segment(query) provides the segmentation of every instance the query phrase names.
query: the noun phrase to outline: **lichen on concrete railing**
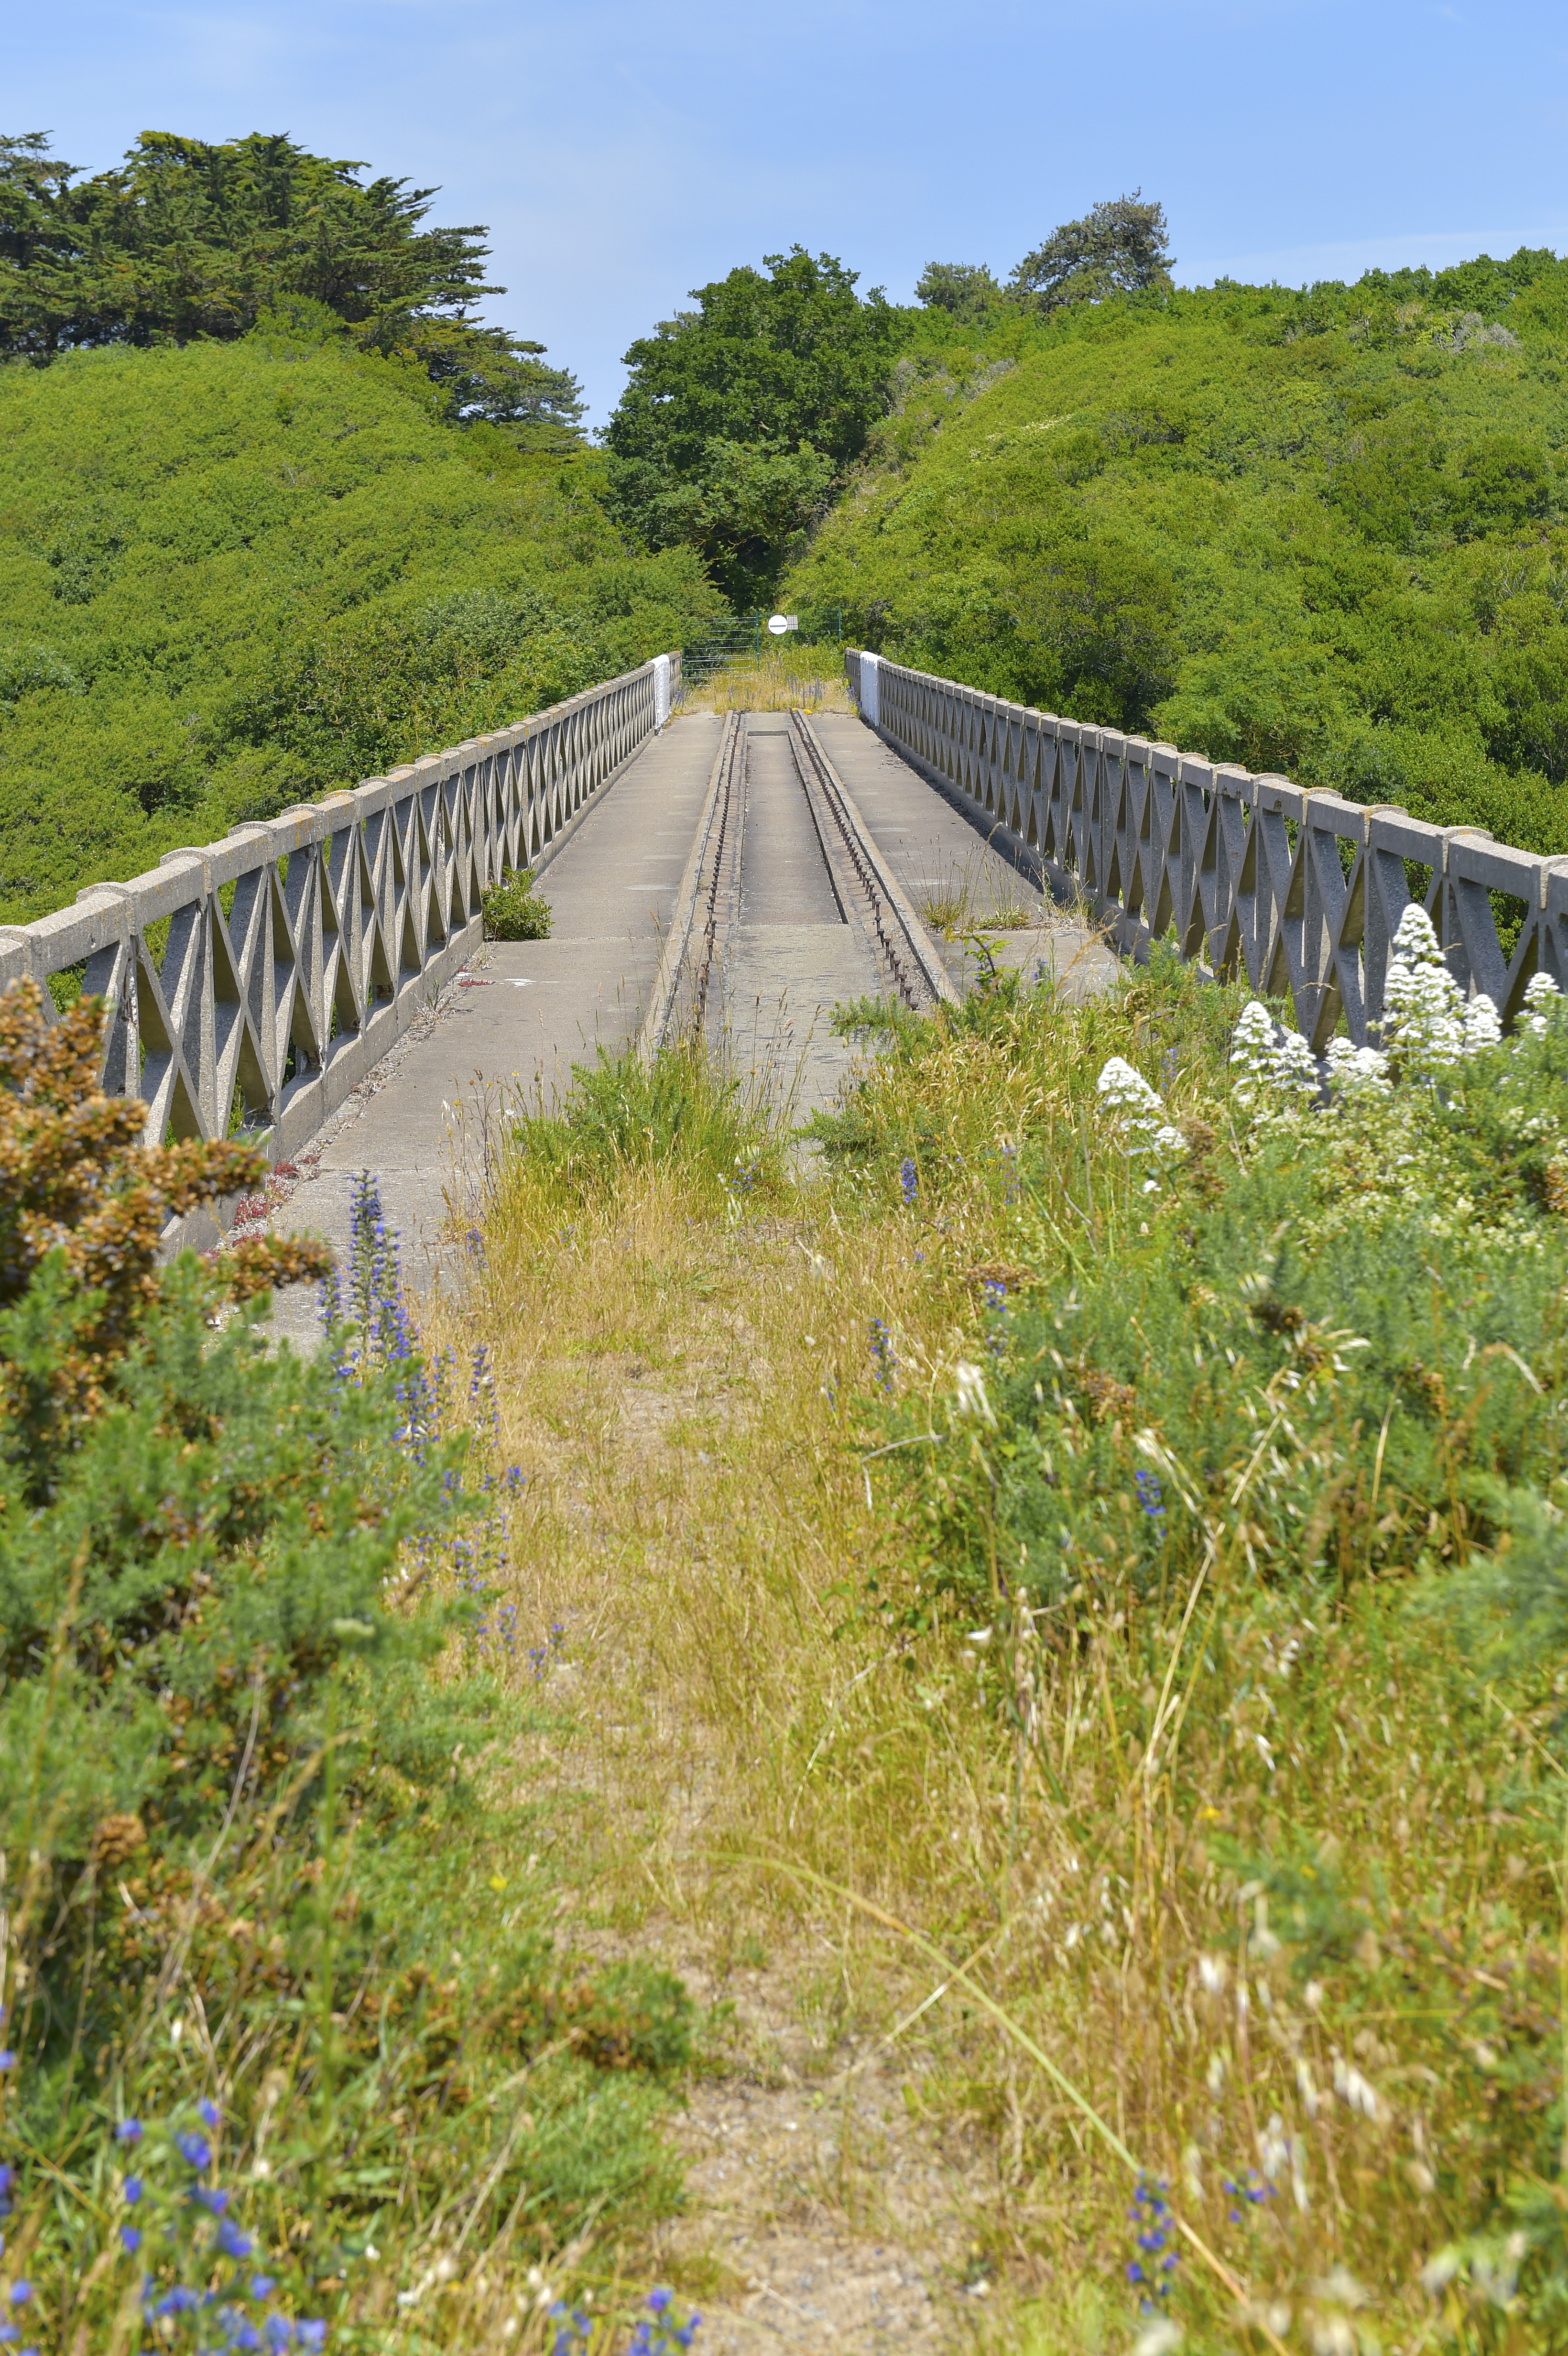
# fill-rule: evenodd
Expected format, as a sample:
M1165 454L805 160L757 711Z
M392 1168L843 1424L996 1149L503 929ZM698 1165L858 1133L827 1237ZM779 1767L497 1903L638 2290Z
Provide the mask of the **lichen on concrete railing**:
M998 843L1061 897L1083 897L1107 919L1117 947L1135 956L1172 933L1181 953L1221 975L1246 975L1259 993L1292 1001L1298 1027L1319 1053L1341 1024L1358 1047L1379 1024L1391 947L1406 906L1416 899L1429 915L1449 971L1466 997L1488 996L1507 1026L1516 1019L1537 971L1568 989L1568 858L1544 858L1498 843L1482 829L1427 825L1396 806L1363 807L1337 795L1182 754L1171 746L1053 716L851 649L845 667L860 715L895 749L968 809Z
M589 802L667 720L680 680L677 655L665 655L521 722L254 825L203 849L170 851L149 874L82 891L75 905L26 926L0 928L0 987L29 976L45 991L62 975L107 1001L103 1083L108 1093L141 1097L148 1106L144 1141L246 1134L275 1160L297 1151L482 940L481 894L507 871L539 866Z

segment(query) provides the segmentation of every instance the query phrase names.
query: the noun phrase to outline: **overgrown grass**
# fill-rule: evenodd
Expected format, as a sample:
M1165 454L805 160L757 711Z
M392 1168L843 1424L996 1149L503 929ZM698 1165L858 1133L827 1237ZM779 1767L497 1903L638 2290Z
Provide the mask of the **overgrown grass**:
M1236 1099L1228 1054L1239 998L1162 959L1112 998L1079 1009L1001 986L955 1017L895 1024L880 1065L835 1128L826 1175L784 1215L715 1215L713 1182L666 1157L581 1147L573 1221L536 1130L505 1179L464 1321L494 1341L505 1451L549 1469L511 1561L520 1624L583 1630L562 1771L578 1792L573 1865L605 1929L631 1946L679 1935L724 1969L750 1943L819 1955L796 1986L828 2071L946 1987L901 2036L907 2104L937 2147L988 2187L971 2221L994 2282L997 2346L1121 2348L1171 2317L1197 2350L1563 2346L1562 1558L1563 1033L1488 1052L1445 1083L1265 1119ZM1143 1069L1185 1136L1152 1191L1095 1092L1110 1055ZM1141 2176L1174 2268L1144 2315L1130 2204ZM851 2222L885 2233L883 2191L869 2166L834 2189Z
M559 1115L519 1112L511 1129L513 1152L527 1172L530 1200L547 1205L550 1217L613 1196L619 1183L637 1173L657 1172L689 1194L695 1206L709 1214L721 1205L734 1216L748 1199L773 1201L789 1189L786 1150L762 1093L749 1080L724 1073L699 1050L683 1043L663 1050L651 1065L643 1064L635 1047L613 1053L601 1048L593 1066L574 1066L572 1087ZM504 1190L496 1215L502 1217L517 1196L516 1186Z
M795 708L848 712L854 709L845 678L841 648L836 645L797 644L793 638L765 639L761 655L742 654L730 658L686 700L689 709L720 712L731 710L786 711Z
M46 1512L6 1517L7 2160L17 2169L6 2265L34 2281L42 2339L129 2348L143 2265L167 2289L223 2278L187 2191L221 2190L279 2285L268 2296L347 2349L464 2351L548 2338L539 2296L592 2286L608 2349L635 2285L728 2296L723 2219L680 2211L679 2169L658 2124L686 2070L779 2072L765 2036L726 2010L725 1988L763 1955L806 2035L801 2104L837 2104L845 2070L892 2039L908 2123L958 2211L993 2348L1275 2350L1556 2349L1564 2345L1564 1634L1562 1301L1568 1296L1568 1029L1549 1007L1538 1033L1331 1105L1239 1093L1230 1053L1240 998L1165 958L1081 1008L1001 978L954 1015L886 1018L880 1060L832 1120L816 1183L794 1188L763 1111L693 1056L599 1062L558 1121L518 1122L461 1297L436 1303L416 1362L368 1224L344 1376L266 1359L168 1294L107 1422ZM937 2246L847 2120L835 2173L789 2195L846 2233ZM1145 1151L1096 1087L1113 1055L1156 1085L1170 1137ZM699 1959L717 1998L700 2024L664 1958ZM136 2214L162 2223L134 2262L118 2237ZM144 2164L113 2136L126 2114L144 2120ZM255 1463L272 1518L240 1526ZM7 1365L38 1346L12 1317Z

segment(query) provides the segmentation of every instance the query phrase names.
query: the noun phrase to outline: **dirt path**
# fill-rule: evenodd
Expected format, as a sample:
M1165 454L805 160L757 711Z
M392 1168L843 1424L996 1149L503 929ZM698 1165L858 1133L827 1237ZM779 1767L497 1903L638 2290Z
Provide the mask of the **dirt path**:
M702 2003L731 2007L733 2066L698 2081L671 2139L688 2158L689 2213L666 2234L666 2246L683 2276L712 2275L714 2288L703 2301L703 2345L711 2356L762 2356L767 2351L837 2349L851 2356L898 2349L935 2353L971 2344L974 2318L990 2288L983 2270L971 2266L970 2220L987 2201L986 2169L974 2152L956 2157L924 2130L910 2108L907 2060L876 2038L815 2034L802 2019L802 1997L826 1958L804 1954L715 1976L699 1954L677 1956L689 1988Z

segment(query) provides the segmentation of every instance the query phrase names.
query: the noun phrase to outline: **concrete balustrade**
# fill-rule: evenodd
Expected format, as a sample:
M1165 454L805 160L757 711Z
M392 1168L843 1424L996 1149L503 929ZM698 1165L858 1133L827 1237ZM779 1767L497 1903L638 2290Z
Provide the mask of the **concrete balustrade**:
M1416 897L1427 909L1455 979L1468 995L1486 993L1509 1024L1537 970L1568 989L1568 858L1544 858L1498 843L1482 829L1433 827L1394 806L1363 807L1337 795L1182 754L1174 747L1056 717L852 649L845 668L861 718L1061 899L1083 898L1105 920L1120 950L1137 957L1173 930L1180 952L1221 975L1245 973L1257 991L1291 1001L1298 1025L1319 1052L1341 1023L1358 1046L1378 1024L1390 947L1404 908ZM1518 938L1505 956L1499 918Z
M481 894L507 871L545 867L589 806L667 719L680 685L678 652L654 660L521 722L232 833L214 846L168 852L155 871L124 884L87 888L73 906L25 926L0 928L0 987L28 975L42 986L68 972L109 1003L102 1083L109 1093L142 1097L147 1107L144 1141L244 1133L275 1161L293 1155L468 958L482 937Z

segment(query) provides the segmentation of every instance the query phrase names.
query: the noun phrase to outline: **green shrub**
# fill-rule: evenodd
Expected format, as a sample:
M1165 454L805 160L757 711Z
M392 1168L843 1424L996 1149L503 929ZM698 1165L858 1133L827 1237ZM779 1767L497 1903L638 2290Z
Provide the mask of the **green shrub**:
M222 2116L220 2167L246 2179L246 2222L289 2308L347 2326L388 2308L443 2201L463 2200L482 2236L511 2219L510 2265L560 2246L588 2217L634 2221L669 2208L679 2171L655 2137L659 2081L686 2060L690 2007L678 1981L649 1965L587 1973L558 1949L547 1877L507 1867L517 1841L539 1838L538 1802L519 1813L514 1772L493 1804L487 1763L544 1719L546 1697L514 1687L515 1621L487 1598L523 1477L488 1462L485 1371L422 1358L372 1180L360 1180L336 1322L314 1357L270 1346L252 1296L329 1265L318 1248L251 1240L205 1265L191 1253L157 1264L168 1213L258 1179L257 1157L232 1144L140 1151L141 1107L99 1094L101 1002L81 999L50 1029L30 983L0 997L0 1847L8 1919L0 1996L15 2063L0 2074L0 2136L39 2323L50 2344L102 2344L136 2277L113 2139L116 2120ZM160 2284L203 2261L168 2233L156 2243ZM522 2072L530 2077L528 2114L496 2099Z
M482 907L486 939L505 941L543 940L550 937L551 914L548 901L533 892L533 871L507 871L499 882L483 894Z
M603 463L592 453L520 452L497 426L454 431L433 415L423 369L353 351L343 337L284 337L264 329L235 343L71 353L44 369L0 369L0 508L13 519L0 552L0 916L22 921L69 901L84 884L139 873L172 846L197 841L495 728L682 642L683 618L721 606L691 552L629 555L595 496Z
M901 662L1074 718L1170 739L1185 749L1371 799L1397 798L1439 823L1479 823L1531 850L1568 850L1568 713L1561 639L1567 544L1559 413L1565 264L1541 252L1469 266L1498 336L1477 340L1465 322L1464 273L1371 274L1356 288L1322 284L1309 297L1234 284L1066 306L1043 322L1008 311L969 321L937 308L905 314L892 416L875 429L858 476L779 586L783 604L842 605L846 636Z
M564 1205L610 1186L625 1169L662 1167L710 1205L720 1199L737 1213L747 1200L775 1194L787 1183L783 1140L763 1099L740 1079L721 1073L702 1049L679 1042L663 1048L650 1065L645 1065L634 1046L613 1054L600 1047L595 1065L572 1066L572 1087L558 1115L523 1117L513 1126L514 1149L545 1177Z

